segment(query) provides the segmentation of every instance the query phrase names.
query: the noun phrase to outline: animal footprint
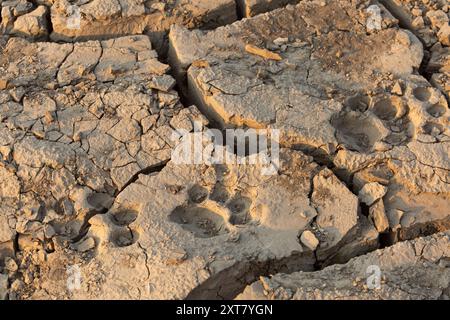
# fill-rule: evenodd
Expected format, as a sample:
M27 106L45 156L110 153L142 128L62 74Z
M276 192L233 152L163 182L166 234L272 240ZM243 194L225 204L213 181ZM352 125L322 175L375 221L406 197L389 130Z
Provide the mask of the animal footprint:
M348 108L353 111L358 111L362 113L366 111L368 108L370 104L370 98L366 95L362 94L358 94L354 96L347 99L344 103L344 105Z
M228 233L236 225L245 225L251 220L249 212L252 204L251 199L237 194L229 200L229 192L224 186L217 184L213 189L211 193L204 187L197 185L188 190L189 202L185 205L175 208L169 216L169 220L178 224L185 230L190 232L200 238L209 238Z
M429 122L428 122L423 126L422 130L423 128L424 133L433 136L437 136L443 133L444 132L444 128L441 124Z
M371 109L374 114L381 120L390 121L396 119L398 115L402 113L405 108L404 103L401 98L396 96L391 97L383 98L374 103L373 107Z
M380 141L384 137L383 130L384 129L382 125L372 117L354 111L350 111L340 115L332 121L333 126L335 127L337 132L336 136L339 142L344 145L349 149L361 152L370 152L376 142Z
M199 185L195 185L188 191L188 195L190 200L195 203L201 203L204 201L208 198L208 190L205 188Z
M137 211L131 210L123 209L115 211L109 213L111 221L115 226L114 230L111 234L110 241L119 247L126 247L131 245L137 242L138 238L138 233L129 226L132 223L137 219L138 215Z
M240 196L236 196L236 197L230 200L227 206L230 210L232 214L230 218L229 222L234 225L244 225L251 221L251 217L249 212L253 201L249 198Z
M407 143L410 139L409 128L409 119L404 116L408 114L408 107L405 101L400 97L392 95L382 95L371 98L363 94L359 94L348 99L344 102L345 109L332 120L332 124L335 128L338 141L349 149L365 153L372 152L377 143L383 141L393 145L399 145Z
M138 215L136 211L130 210L122 210L116 212L112 214L112 218L114 223L119 226L127 226L129 225L136 220Z
M131 245L135 243L138 239L137 233L131 229L124 228L116 231L112 234L111 240L116 246L121 247L126 247Z
M192 233L196 236L202 238L211 238L228 232L225 225L225 221L222 216L206 208L191 206L182 207L182 206L176 208L169 217L170 221L180 224L182 228Z
M447 111L447 107L442 103L437 103L432 105L427 108L427 113L433 117L435 118L439 118L443 116Z
M434 89L430 87L418 87L413 90L413 96L418 100L422 102L427 102L430 100L434 93Z
M423 109L423 113L425 116L422 123L418 123L418 126L421 127L423 133L430 136L437 137L440 135L445 133L448 121L445 117L448 113L448 105L446 100L442 93L435 89L431 87L418 87L413 90L413 97L420 101Z

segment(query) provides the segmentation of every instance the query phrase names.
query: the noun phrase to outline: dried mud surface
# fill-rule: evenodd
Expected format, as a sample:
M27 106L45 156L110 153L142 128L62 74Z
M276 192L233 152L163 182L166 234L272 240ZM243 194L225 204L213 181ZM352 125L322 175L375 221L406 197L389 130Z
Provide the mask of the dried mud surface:
M377 299L450 299L450 48L449 3L444 0L334 0L164 0L0 0L0 299ZM184 144L210 129L264 129L267 134L280 130L280 162L273 175L264 174L275 167L262 163L250 164L259 153L240 156L226 145L215 147L233 161L222 163L179 164L174 157ZM373 268L381 272L378 286L369 286ZM174 139L174 129L186 132L184 139Z

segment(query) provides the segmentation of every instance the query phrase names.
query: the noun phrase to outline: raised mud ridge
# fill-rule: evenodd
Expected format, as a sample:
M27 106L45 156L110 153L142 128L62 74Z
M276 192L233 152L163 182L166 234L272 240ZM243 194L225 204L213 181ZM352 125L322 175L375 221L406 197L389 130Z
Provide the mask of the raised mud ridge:
M115 0L69 1L63 0L1 1L0 68L0 299L427 299L450 299L450 214L449 7L447 1L391 1L181 0L173 1ZM280 130L280 162L272 176L264 173L275 168L269 164L247 164L257 153L240 158L227 145L215 148L233 160L226 164L180 164L172 158L189 139L193 139L209 128L221 130L231 128ZM381 270L381 284L375 289L367 287L368 270ZM174 139L174 128L190 133L181 140ZM75 289L72 285L74 273L83 279ZM376 29L368 21L377 21Z

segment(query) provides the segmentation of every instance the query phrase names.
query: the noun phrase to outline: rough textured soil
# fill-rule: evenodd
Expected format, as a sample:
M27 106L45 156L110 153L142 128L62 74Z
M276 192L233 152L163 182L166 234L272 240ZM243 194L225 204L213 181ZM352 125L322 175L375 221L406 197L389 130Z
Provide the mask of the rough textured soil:
M297 300L312 299L316 300L331 299L375 299L379 300L398 299L447 299L450 293L448 285L450 278L450 243L449 232L405 242L399 243L389 248L373 252L353 259L344 265L334 265L313 273L300 272L289 274L278 274L268 278L263 276L256 282L247 287L236 299L293 299ZM371 265L378 265L384 271L379 289L370 290L364 280L367 276L364 271Z
M295 0L0 0L0 299L436 299L450 299L450 8L447 0ZM173 155L210 128L224 134L224 129L258 129L271 137L280 130L280 164L254 163L250 160L264 155L259 151L241 156L226 144L215 148L233 162L180 164ZM173 131L182 129L186 134L181 140ZM202 137L199 145L209 146Z

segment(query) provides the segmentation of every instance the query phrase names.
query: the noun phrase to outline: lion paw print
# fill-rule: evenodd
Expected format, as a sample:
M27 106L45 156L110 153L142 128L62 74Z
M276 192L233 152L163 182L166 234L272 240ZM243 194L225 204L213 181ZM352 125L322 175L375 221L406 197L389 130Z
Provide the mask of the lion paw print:
M450 113L445 96L438 90L432 87L416 87L412 92L412 94L418 103L415 119L413 120L418 129L419 140L425 139L425 142L436 142L442 139L447 140L450 133L449 122L450 124Z
M116 208L118 209L112 209L106 213L98 214L94 215L89 221L89 231L78 239L74 239L71 248L80 252L86 252L98 249L106 244L110 245L111 244L116 247L127 247L137 242L139 236L137 231L130 226L138 217L138 212L134 210L130 209Z
M173 210L169 217L170 221L177 223L185 230L200 238L209 238L229 233L238 226L247 225L252 222L250 211L252 204L252 200L238 192L234 196L230 196L225 187L217 184L211 192L201 185L194 185L188 191L188 203L178 207Z
M371 97L362 93L358 94L347 99L344 104L345 109L332 119L332 124L336 130L336 136L339 143L345 146L350 150L366 153L377 151L385 151L395 146L405 145L413 139L425 135L436 137L445 133L448 128L449 112L445 97L437 90L431 87L414 86L408 88L403 96L384 94Z

